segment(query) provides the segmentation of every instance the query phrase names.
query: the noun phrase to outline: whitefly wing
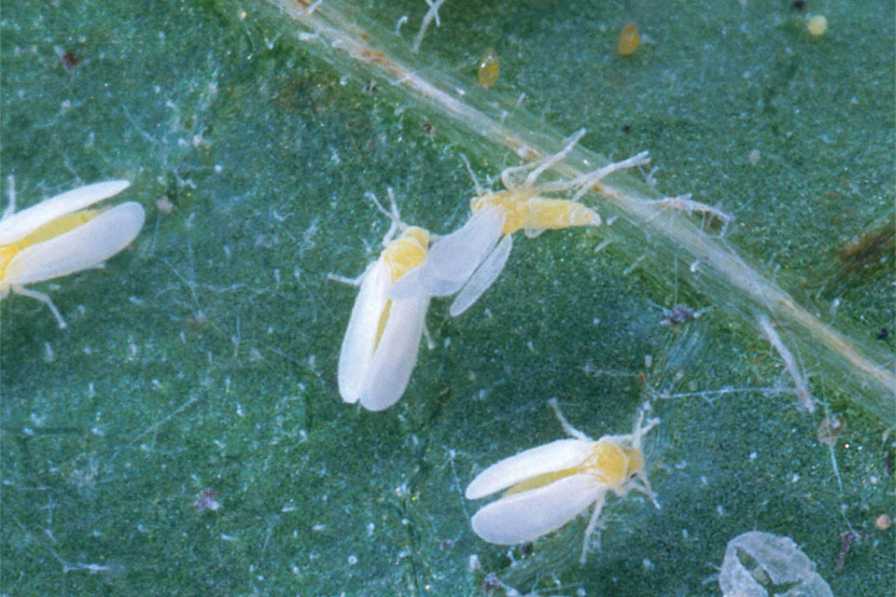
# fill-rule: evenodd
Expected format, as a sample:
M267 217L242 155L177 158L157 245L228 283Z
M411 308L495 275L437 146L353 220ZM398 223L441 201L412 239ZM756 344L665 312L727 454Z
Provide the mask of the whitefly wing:
M5 272L4 282L10 285L25 285L68 275L75 272L98 266L128 246L138 234L143 225L145 218L143 207L139 203L127 202L106 210L84 224L52 239L26 247L12 259Z
M487 542L503 545L512 545L531 541L563 526L588 508L607 487L590 475L576 474L556 481L540 488L504 497L483 507L473 517L471 522L474 532Z
M437 240L431 248L421 274L421 280L424 286L434 296L445 296L455 293L465 284L476 269L492 251L502 232L505 218L504 212L501 208L493 206L481 210L475 213L462 228Z
M405 273L402 277L393 284L389 292L390 298L398 300L413 298L431 294L423 285L422 279L426 261L421 265L414 268Z
M374 345L380 319L388 299L388 293L391 282L391 275L388 267L381 258L368 266L363 276L359 291L353 306L348 326L342 342L338 366L338 384L341 397L345 402L354 403L360 399L365 378L374 354Z
M119 193L128 187L130 183L124 180L112 180L84 186L62 193L35 205L13 214L9 217L0 221L0 245L9 244L26 235L38 227L62 216L85 208L95 203Z
M397 402L404 393L417 360L429 299L428 295L396 301L393 301L383 335L373 357L367 375L361 397L361 403L366 409L374 411L384 410Z
M460 315L473 305L494 282L503 270L510 254L513 244L512 235L506 235L497 245L491 253L473 274L458 294L450 307L449 312L451 316L456 317Z
M544 474L574 467L581 464L590 454L595 442L574 439L561 439L544 445L529 449L491 465L480 473L467 487L465 494L468 499L477 499L508 488L525 480Z

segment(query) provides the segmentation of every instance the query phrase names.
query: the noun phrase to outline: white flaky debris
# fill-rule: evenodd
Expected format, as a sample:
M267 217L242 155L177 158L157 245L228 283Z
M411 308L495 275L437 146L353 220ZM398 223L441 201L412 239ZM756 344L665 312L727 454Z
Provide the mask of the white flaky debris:
M791 538L758 531L752 531L737 536L728 543L719 579L719 585L725 597L766 597L770 594L766 587L786 585L790 588L784 593L774 593L789 597L833 597L830 587L822 577L815 572L815 565L799 548Z

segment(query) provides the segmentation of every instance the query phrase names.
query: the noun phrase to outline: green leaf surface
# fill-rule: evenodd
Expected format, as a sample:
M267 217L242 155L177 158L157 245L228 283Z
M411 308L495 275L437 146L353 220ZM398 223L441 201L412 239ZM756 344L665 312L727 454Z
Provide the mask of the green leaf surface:
M363 196L393 187L404 219L442 234L464 224L474 187L459 155L466 155L481 180L520 162L512 153L473 137L448 118L360 68L327 57L336 51L296 37L301 28L268 3L222 1L29 3L6 6L0 19L0 156L5 194L14 183L20 208L82 184L116 177L133 181L121 198L142 202L149 217L138 242L104 267L44 284L70 325L62 332L41 304L13 294L0 303L0 381L2 472L0 590L5 594L134 594L469 595L487 593L666 595L720 594L715 580L728 540L752 529L793 537L837 595L886 595L896 582L895 532L874 526L879 515L895 516L892 437L885 434L888 413L861 408L871 399L892 409L892 395L867 397L833 374L805 337L791 345L821 407L811 416L800 409L779 353L729 307L738 300L731 289L710 292L684 277L691 263L656 250L650 229L638 237L616 225L518 238L504 275L468 313L452 320L445 301L434 301L427 320L437 347L423 350L405 397L392 409L374 414L340 402L335 363L356 290L328 280L327 273L356 276L376 257L388 223ZM475 85L477 61L492 47L502 62L494 98L522 98L519 109L551 130L589 129L582 146L617 159L650 149L659 194L692 196L737 218L719 241L794 295L809 312L869 350L892 372L895 328L893 3L808 1L808 11L827 15L827 35L812 39L792 2L556 2L477 3L447 0L420 47L419 68ZM662 509L635 495L609 501L600 542L583 568L577 562L586 517L528 546L509 549L483 543L469 528L469 518L481 503L464 500L463 489L480 470L502 458L563 436L546 402L556 396L571 422L594 437L629 432L638 406L647 398L663 423L648 437L648 469ZM357 17L398 47L410 47L427 7L425 1L357 2ZM641 30L642 45L632 58L615 55L617 32L630 20ZM826 413L846 424L830 446L818 439ZM669 310L682 303L702 316L665 326ZM203 508L203 495L221 507Z

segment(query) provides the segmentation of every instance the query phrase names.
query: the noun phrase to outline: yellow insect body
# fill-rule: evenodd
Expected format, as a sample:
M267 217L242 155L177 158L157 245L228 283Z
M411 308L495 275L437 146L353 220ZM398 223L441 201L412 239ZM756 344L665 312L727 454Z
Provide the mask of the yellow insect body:
M555 230L580 226L595 226L600 224L600 218L597 213L578 202L560 199L550 199L537 196L537 188L521 188L513 190L487 194L471 200L471 211L475 214L481 210L490 207L499 207L504 213L504 223L501 231L502 235L510 235L520 230L531 231Z
M427 230L417 227L409 227L399 238L388 243L381 254L381 258L388 270L393 283L398 281L409 271L419 266L426 258L430 235ZM391 313L392 299L388 298L385 303L379 319L373 348L374 352L379 345Z
M430 239L429 232L419 227L410 227L397 239L390 242L382 252L381 257L388 266L393 282L396 282L408 272L422 264L426 257Z
M644 459L640 449L620 444L611 440L601 439L593 444L591 455L587 456L583 462L576 466L541 474L514 485L505 492L506 496L543 487L568 476L582 474L591 475L610 490L619 491L630 478L642 472Z

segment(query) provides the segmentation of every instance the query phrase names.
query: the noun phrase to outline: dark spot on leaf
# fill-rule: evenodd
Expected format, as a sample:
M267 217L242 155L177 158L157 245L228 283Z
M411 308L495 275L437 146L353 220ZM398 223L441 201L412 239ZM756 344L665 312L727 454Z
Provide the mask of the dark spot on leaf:
M838 257L846 270L855 270L878 266L882 258L893 255L894 249L894 239L896 239L896 224L889 222L864 234L840 247L838 251Z
M66 51L61 55L60 59L64 67L68 70L72 70L80 64L80 59L71 51Z

